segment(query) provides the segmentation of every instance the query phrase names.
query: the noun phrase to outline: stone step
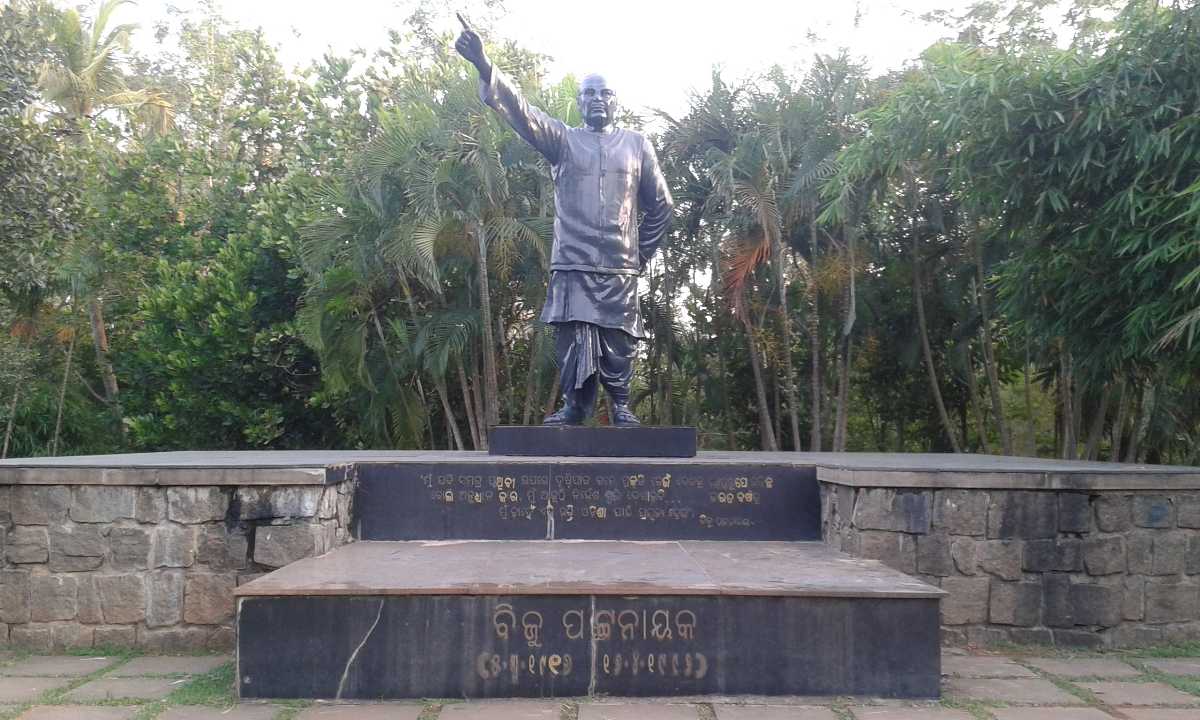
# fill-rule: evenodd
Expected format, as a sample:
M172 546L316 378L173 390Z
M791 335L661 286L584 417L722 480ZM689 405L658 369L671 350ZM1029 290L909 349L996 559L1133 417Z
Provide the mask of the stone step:
M362 540L477 539L574 539L821 540L819 487L815 467L799 467L779 461L700 459L588 459L533 457L497 457L485 462L479 459L420 463L367 462L354 465L350 470L358 482L355 503L355 535Z
M289 566L238 588L238 686L242 698L322 698L329 699L731 695L867 695L887 697L937 697L940 671L938 604L942 591L872 561L853 558L814 542L602 541L469 541L359 542Z

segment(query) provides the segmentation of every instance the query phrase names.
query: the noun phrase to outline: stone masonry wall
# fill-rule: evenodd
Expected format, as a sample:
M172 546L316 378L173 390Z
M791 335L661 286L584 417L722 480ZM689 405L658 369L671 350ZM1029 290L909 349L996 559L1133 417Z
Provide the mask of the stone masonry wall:
M0 488L0 643L40 651L112 646L164 651L233 647L234 586L298 559L322 553L349 540L353 482L330 485L222 487L216 486L151 487L92 485L15 485Z
M1200 638L1200 491L1045 491L985 489L914 489L868 488L822 482L824 538L833 548L877 560L948 591L941 604L944 641L983 645L1006 642L1084 647L1134 646Z

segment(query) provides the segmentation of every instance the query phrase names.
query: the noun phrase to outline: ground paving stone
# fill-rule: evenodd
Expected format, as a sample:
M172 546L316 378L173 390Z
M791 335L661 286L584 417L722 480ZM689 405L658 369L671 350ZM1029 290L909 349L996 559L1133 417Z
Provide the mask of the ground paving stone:
M699 716L697 707L693 705L659 704L650 703L606 704L580 704L578 720L698 720Z
M157 716L155 720L273 720L281 710L279 706L260 704L241 704L230 708L202 707L172 707Z
M296 720L418 720L424 707L420 704L378 703L376 704L319 704L303 710L296 716Z
M35 656L31 656L8 667L0 668L0 675L25 677L38 676L79 677L99 671L115 663L118 659L109 657Z
M1196 710L1192 709L1141 708L1126 708L1117 708L1130 720L1196 720L1197 714Z
M216 656L151 656L135 658L108 674L111 677L134 677L146 675L171 675L175 674L192 675L206 673L231 661L231 657L223 655Z
M1180 658L1178 659L1144 660L1144 663L1148 666L1167 674L1173 675L1194 676L1200 676L1200 658Z
M889 707L885 708L871 707L855 707L850 710L857 720L973 720L972 715L966 711L954 709L930 707Z
M995 656L942 656L942 674L957 677L980 678L1032 678L1036 677L1035 673L1005 657Z
M438 716L439 720L560 720L563 702L495 701L486 701L446 705Z
M103 700L123 698L153 700L163 698L186 681L160 678L102 678L90 681L67 693L65 697L68 701L79 702L91 702Z
M1111 705L1147 706L1152 705L1200 705L1200 697L1185 693L1163 683L1105 682L1077 683L1094 693L1105 703Z
M1083 704L1081 700L1059 688L1047 680L1023 678L974 679L954 678L944 682L944 694L953 697L1024 704L1053 705L1076 705Z
M39 706L31 708L19 716L17 720L129 720L138 711L138 707L92 707L69 705L67 706Z
M1028 658L1023 661L1047 673L1067 677L1098 677L1102 678L1135 677L1141 674L1137 669L1120 660L1112 658L1079 658L1069 659L1047 658Z
M35 700L46 691L63 687L71 682L69 678L11 677L1 677L0 682L0 703L22 703Z
M824 707L801 706L765 705L725 705L715 707L717 720L837 720L837 717L831 709Z
M1032 707L1030 708L996 708L990 710L997 720L1113 720L1114 716L1097 708Z

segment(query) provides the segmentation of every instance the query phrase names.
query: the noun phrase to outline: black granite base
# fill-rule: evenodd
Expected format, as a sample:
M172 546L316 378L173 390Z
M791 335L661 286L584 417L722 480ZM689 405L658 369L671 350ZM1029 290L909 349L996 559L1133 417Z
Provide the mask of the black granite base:
M505 461L499 457L495 463L370 463L358 465L354 532L359 540L528 539L582 539L819 540L821 536L820 493L814 469L764 463L720 464L682 461L674 462Z
M904 598L681 596L628 597L606 596L335 596L327 597L246 597L239 602L238 683L241 698L300 698L349 699L622 696L676 696L709 694L802 695L860 695L903 698L935 698L939 692L940 659L937 600Z
M545 456L638 457L662 457L685 458L695 457L697 450L697 433L695 427L678 427L548 426L499 426L489 429L489 455Z

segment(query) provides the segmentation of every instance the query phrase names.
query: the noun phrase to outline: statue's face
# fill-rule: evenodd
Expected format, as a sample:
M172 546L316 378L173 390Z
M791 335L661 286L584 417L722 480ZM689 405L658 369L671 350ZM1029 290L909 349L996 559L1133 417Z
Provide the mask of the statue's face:
M590 74L583 80L577 100L580 113L587 125L597 130L602 129L613 123L619 107L615 92L608 86L604 77L597 74Z

